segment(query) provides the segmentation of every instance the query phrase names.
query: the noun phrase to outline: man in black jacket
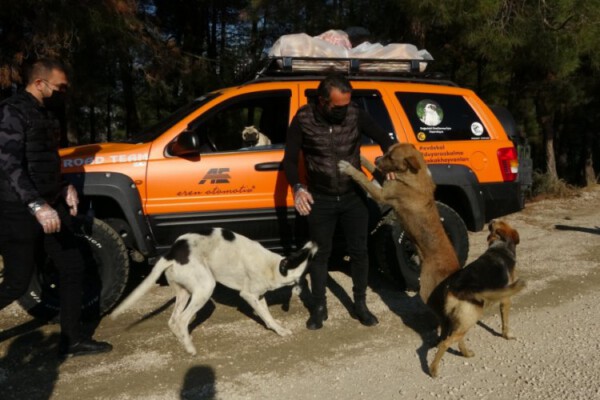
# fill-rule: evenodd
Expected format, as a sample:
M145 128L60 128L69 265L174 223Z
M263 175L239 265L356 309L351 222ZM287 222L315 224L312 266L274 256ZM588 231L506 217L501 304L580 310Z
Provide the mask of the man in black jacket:
M64 67L56 61L44 59L36 61L28 70L26 88L0 104L0 228L0 250L4 263L4 278L0 286L0 310L19 298L25 293L34 272L36 254L41 244L59 272L61 341L59 347L59 356L64 357L111 351L112 347L109 343L95 341L83 335L80 322L82 301L84 263L73 229L73 216L77 215L78 195L73 186L62 184L59 153L60 128L54 114L63 110L68 83Z
M340 75L329 75L318 86L318 100L316 104L309 104L299 109L288 130L286 147L283 163L287 178L294 191L295 207L299 215L308 217L309 235L320 248L309 267L313 303L307 325L307 329L320 329L327 318L326 285L328 274L327 264L331 253L334 230L339 222L346 240L347 253L350 257L355 313L361 323L367 326L377 325L378 320L366 307L366 291L368 275L368 252L367 248L368 212L365 194L350 177L339 172L337 165L340 160L346 160L360 170L360 155L361 135L365 134L375 140L385 152L394 142L387 133L378 127L369 115L351 102L352 87L347 79ZM303 153L307 176L307 186L300 183L298 168L299 151Z

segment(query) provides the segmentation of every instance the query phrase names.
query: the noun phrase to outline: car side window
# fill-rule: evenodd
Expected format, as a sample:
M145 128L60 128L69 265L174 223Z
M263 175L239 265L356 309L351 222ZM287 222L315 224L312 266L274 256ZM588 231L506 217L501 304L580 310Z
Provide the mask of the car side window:
M375 90L352 90L352 102L364 110L373 118L380 128L387 132L393 140L396 140L395 130L388 112L379 92ZM315 103L318 97L317 91L313 89L306 90L305 94L309 103ZM369 137L363 134L362 139L362 144L372 144L375 142Z
M396 137L395 131L389 114L379 92L375 91L367 91L355 90L352 95L352 100L360 107L366 111L373 118L380 128L387 132L391 139L395 141ZM375 142L369 137L363 135L362 140L363 144L372 144Z
M469 140L489 140L490 136L484 124L463 96L426 93L397 92L396 96L400 102L409 120L417 140L421 142L438 141Z
M281 147L285 142L285 136L288 125L291 94L291 90L280 90L242 95L228 100L217 106L206 115L204 115L190 125L204 143L202 148L204 152L224 152L244 149Z

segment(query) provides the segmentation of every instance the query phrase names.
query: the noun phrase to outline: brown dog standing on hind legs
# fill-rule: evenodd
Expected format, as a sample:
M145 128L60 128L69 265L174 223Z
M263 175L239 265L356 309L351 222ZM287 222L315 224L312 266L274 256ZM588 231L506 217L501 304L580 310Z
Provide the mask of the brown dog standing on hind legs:
M390 147L386 153L377 161L377 169L385 174L393 173L395 178L384 182L381 188L372 182L361 172L345 161L340 161L337 166L341 172L350 176L366 190L375 201L391 205L394 209L407 235L416 247L421 261L420 288L419 294L423 301L427 304L431 294L440 282L459 269L460 265L454 249L442 225L434 197L435 185L421 153L412 144L400 143ZM361 158L362 163L372 174L375 168L366 160Z
M489 224L488 247L485 253L464 268L454 273L436 288L430 299L429 304L440 318L442 330L437 352L429 368L432 378L437 376L439 363L445 353L452 344L457 342L461 353L466 357L471 357L475 354L468 350L464 342L464 337L468 330L478 322L482 315L486 303L499 301L502 325L502 337L510 339L508 318L511 301L511 297L521 291L525 286L524 281L517 279L515 270L516 262L516 245L520 242L518 232L505 222L492 220Z

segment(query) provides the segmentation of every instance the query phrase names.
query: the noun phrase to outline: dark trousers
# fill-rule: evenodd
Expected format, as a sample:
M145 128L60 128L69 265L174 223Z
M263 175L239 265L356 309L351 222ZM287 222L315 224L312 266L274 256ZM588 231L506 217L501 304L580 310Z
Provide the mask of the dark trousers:
M353 283L353 293L355 299L364 299L368 280L368 254L367 245L368 223L368 209L365 195L354 192L340 196L331 196L312 193L314 201L311 212L308 216L309 234L312 240L316 242L319 248L317 253L309 265L309 271L311 278L311 288L313 300L316 304L325 302L328 271L328 261L331 255L334 232L338 223L342 230L346 244L346 254L350 256L351 271Z
M4 263L4 278L0 286L0 310L19 298L25 293L32 278L40 251L44 251L51 259L59 273L60 315L61 333L62 339L70 342L79 341L81 333L80 325L84 266L84 262L73 231L72 217L68 213L66 206L61 203L55 206L61 220L61 231L53 234L44 234L41 226L23 204L0 202L0 250Z

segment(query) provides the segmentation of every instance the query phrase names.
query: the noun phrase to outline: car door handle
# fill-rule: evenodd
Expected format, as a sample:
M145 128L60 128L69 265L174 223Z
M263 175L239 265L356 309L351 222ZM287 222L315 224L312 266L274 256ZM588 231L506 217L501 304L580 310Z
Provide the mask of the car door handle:
M258 171L267 171L282 170L282 163L280 162L266 162L264 163L260 163L255 165L255 170Z

